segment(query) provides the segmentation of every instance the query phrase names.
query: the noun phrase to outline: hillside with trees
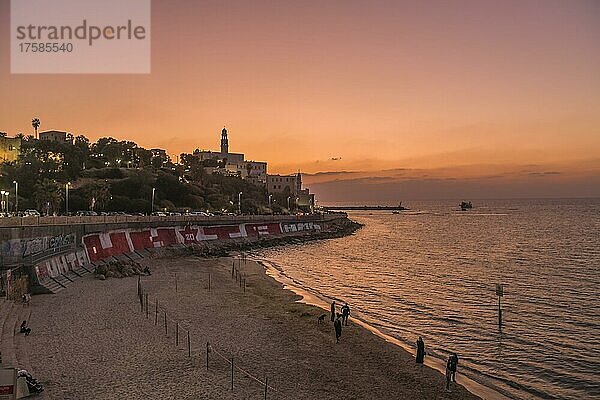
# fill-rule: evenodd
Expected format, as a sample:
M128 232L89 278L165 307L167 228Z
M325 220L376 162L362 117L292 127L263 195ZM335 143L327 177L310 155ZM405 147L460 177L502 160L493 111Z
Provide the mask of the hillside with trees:
M220 213L238 212L238 194L242 192L242 213L270 213L266 189L235 176L227 176L219 172L219 163L215 160L201 160L193 153L180 155L181 163L174 163L163 153L145 149L130 141L120 141L110 137L101 138L93 144L85 136L76 136L72 142L41 141L29 136L23 138L19 159L1 164L0 173L0 186L14 193L14 182L18 182L19 210L36 209L45 214L64 214L66 207L66 197L68 189L69 211L89 210L100 212L150 213L152 208L152 193L154 187L154 209L165 211L194 211L199 210ZM280 206L285 204L285 194L273 198L274 212L285 212Z

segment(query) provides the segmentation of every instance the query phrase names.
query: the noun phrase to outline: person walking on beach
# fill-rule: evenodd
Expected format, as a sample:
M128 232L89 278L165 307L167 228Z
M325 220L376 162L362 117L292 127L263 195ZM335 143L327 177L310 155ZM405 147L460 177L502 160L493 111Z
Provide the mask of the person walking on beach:
M350 314L350 308L346 302L343 307L342 305L341 311L342 313L342 321L347 327L348 322L348 318Z
M450 384L452 375L452 371L453 357L451 356L450 355L447 361L445 375L446 381L446 385L445 390L450 393Z
M416 343L417 344L416 363L421 364L423 364L425 355L426 354L425 349L424 341L423 341L422 337L419 337Z
M342 324L340 316L340 314L337 314L337 318L335 320L334 324L336 339L336 343L339 343L342 333Z
M452 354L449 359L450 364L450 368L451 376L453 382L456 382L456 374L458 362L458 357L456 353L452 353Z
M335 302L334 300L331 304L331 322L334 322L335 320L336 311L335 310Z

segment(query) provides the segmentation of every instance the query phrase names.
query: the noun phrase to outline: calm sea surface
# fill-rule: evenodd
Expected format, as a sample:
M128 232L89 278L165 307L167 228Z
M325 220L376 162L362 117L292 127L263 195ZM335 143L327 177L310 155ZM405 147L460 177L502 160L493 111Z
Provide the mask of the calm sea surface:
M332 298L348 301L354 312L372 325L412 346L418 335L423 336L429 353L445 359L451 350L459 353L461 372L478 379L486 379L516 398L600 398L600 199L576 200L527 200L477 201L470 212L457 211L457 202L414 202L407 204L412 210L395 215L388 212L364 212L350 213L351 218L366 225L355 234L345 238L266 250L259 254L274 264L300 285L325 299ZM504 325L500 332L497 322L496 282L505 286L502 302Z

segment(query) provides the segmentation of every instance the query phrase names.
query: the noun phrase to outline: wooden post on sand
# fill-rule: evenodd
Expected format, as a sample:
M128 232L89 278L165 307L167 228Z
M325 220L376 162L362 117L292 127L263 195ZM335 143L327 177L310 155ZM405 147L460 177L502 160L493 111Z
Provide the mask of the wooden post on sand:
M187 331L187 336L188 352L188 357L191 357L191 346L190 333L191 332Z
M265 385L264 400L268 399L267 398L268 384L268 377L266 377L265 380Z

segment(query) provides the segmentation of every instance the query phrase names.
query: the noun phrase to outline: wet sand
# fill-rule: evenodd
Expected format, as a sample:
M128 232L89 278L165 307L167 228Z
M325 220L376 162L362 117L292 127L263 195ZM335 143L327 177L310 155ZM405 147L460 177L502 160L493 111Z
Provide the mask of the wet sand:
M343 331L341 343L336 344L332 325L327 314L324 324L318 324L317 317L325 312L321 308L296 302L300 298L265 273L263 265L249 261L240 268L246 279L246 292L231 276L231 258L209 259L186 257L141 260L153 270L152 276L142 278L142 285L150 300L149 316L141 312L136 292L138 278L109 279L105 281L84 278L58 294L34 297L30 324L35 332L22 343L29 356L29 367L46 388L43 399L264 399L264 379L268 377L267 399L477 399L460 385L453 385L450 393L445 392L443 375L428 366L416 365L410 354L352 321ZM231 390L231 364L217 356L217 352L227 359L234 358L234 391ZM206 368L206 343L211 343L208 372ZM157 327L154 318L156 298L160 309ZM191 338L192 358L188 357L187 330ZM180 343L176 346L176 326L174 321L179 321ZM163 309L167 311L168 332L165 336ZM259 382L245 375L238 367L258 378Z

